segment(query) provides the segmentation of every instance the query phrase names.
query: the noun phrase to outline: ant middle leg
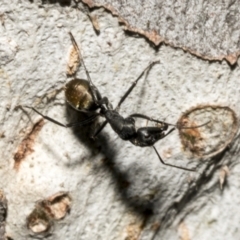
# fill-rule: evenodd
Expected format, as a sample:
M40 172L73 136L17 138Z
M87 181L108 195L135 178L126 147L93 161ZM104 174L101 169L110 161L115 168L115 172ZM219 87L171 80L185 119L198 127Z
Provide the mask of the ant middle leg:
M103 129L107 124L108 122L109 121L105 120L94 133L91 137L93 139L95 139L97 136Z
M154 65L160 62L159 60L157 61L155 61L149 64L139 76L132 84L120 100L116 108L114 109L117 111L119 111L121 105L129 95L132 91L138 82L144 74L145 72L149 71L152 67ZM93 138L95 138L103 129L107 124L109 122L105 121L102 124L97 130L92 137Z

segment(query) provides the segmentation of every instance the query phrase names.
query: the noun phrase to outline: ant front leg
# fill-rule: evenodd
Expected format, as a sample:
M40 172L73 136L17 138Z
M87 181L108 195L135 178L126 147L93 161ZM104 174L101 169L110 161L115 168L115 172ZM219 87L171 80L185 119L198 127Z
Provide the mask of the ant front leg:
M194 169L190 169L183 167L170 164L164 162L160 155L155 147L156 146L152 146L156 153L158 157L162 164L166 165L167 166L173 167L184 170L188 171L192 171L192 172L196 171L195 167Z
M165 163L158 152L154 145L157 141L166 137L167 136L176 129L175 127L171 128L165 135L164 131L166 131L169 125L166 123L149 117L145 115L139 114L133 114L129 116L132 117L133 117L145 119L159 123L163 124L163 126L162 128L154 127L147 127L139 128L137 132L138 139L137 137L136 142L135 144L133 141L133 144L141 146L152 146L156 153L161 163L167 166L173 167L184 170L189 171L196 171L196 169L190 169L179 166L174 165Z
M87 78L88 82L89 82L90 90L92 94L93 99L96 105L98 101L102 99L101 95L98 89L94 84L91 78L88 70L85 64L83 57L76 41L71 32L69 32L69 33L72 43L77 50L78 52L79 57L84 68Z

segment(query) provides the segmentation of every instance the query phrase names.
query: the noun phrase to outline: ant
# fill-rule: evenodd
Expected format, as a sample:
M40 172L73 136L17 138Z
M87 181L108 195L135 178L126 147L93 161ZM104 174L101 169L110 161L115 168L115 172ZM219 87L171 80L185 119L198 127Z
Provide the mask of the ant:
M120 108L122 104L127 98L143 75L151 69L154 64L159 63L159 61L155 61L149 64L128 89L118 103L115 109L112 106L107 97L102 97L98 89L91 80L89 73L86 67L80 50L71 32L69 32L70 37L73 45L77 50L82 64L84 68L87 78L87 80L79 79L74 79L66 84L65 91L66 100L75 110L86 113L92 113L92 115L85 120L79 122L64 124L41 113L33 107L25 106L31 109L44 118L60 126L67 128L77 126L82 126L95 120L99 116L105 117L105 121L101 125L95 132L91 138L95 138L102 130L106 126L108 122L112 128L122 140L129 141L136 146L143 147L152 147L156 153L161 163L167 166L173 167L189 171L195 171L195 169L190 169L183 167L170 164L164 162L154 145L158 141L166 137L177 128L180 126L157 120L139 113L132 114L125 118L119 113ZM157 126L136 128L134 118L139 118L148 120L157 123ZM204 124L192 127L180 127L185 129L190 128L197 128L205 125L209 123ZM174 126L169 131L168 126ZM99 108L99 112L95 111Z

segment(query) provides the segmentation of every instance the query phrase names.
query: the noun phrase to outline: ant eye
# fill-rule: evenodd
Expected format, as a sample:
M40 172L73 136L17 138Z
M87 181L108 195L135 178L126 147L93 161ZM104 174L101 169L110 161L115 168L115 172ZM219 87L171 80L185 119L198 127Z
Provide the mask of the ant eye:
M150 138L150 135L149 134L145 134L145 138L148 139Z

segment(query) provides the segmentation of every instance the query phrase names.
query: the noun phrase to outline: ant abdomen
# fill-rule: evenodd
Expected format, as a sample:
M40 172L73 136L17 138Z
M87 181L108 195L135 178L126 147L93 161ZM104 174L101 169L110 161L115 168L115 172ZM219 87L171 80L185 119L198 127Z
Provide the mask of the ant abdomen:
M65 95L67 103L71 106L78 111L87 112L96 110L97 108L96 104L94 102L91 92L90 88L89 83L87 80L79 79L76 78L68 82L65 87Z

